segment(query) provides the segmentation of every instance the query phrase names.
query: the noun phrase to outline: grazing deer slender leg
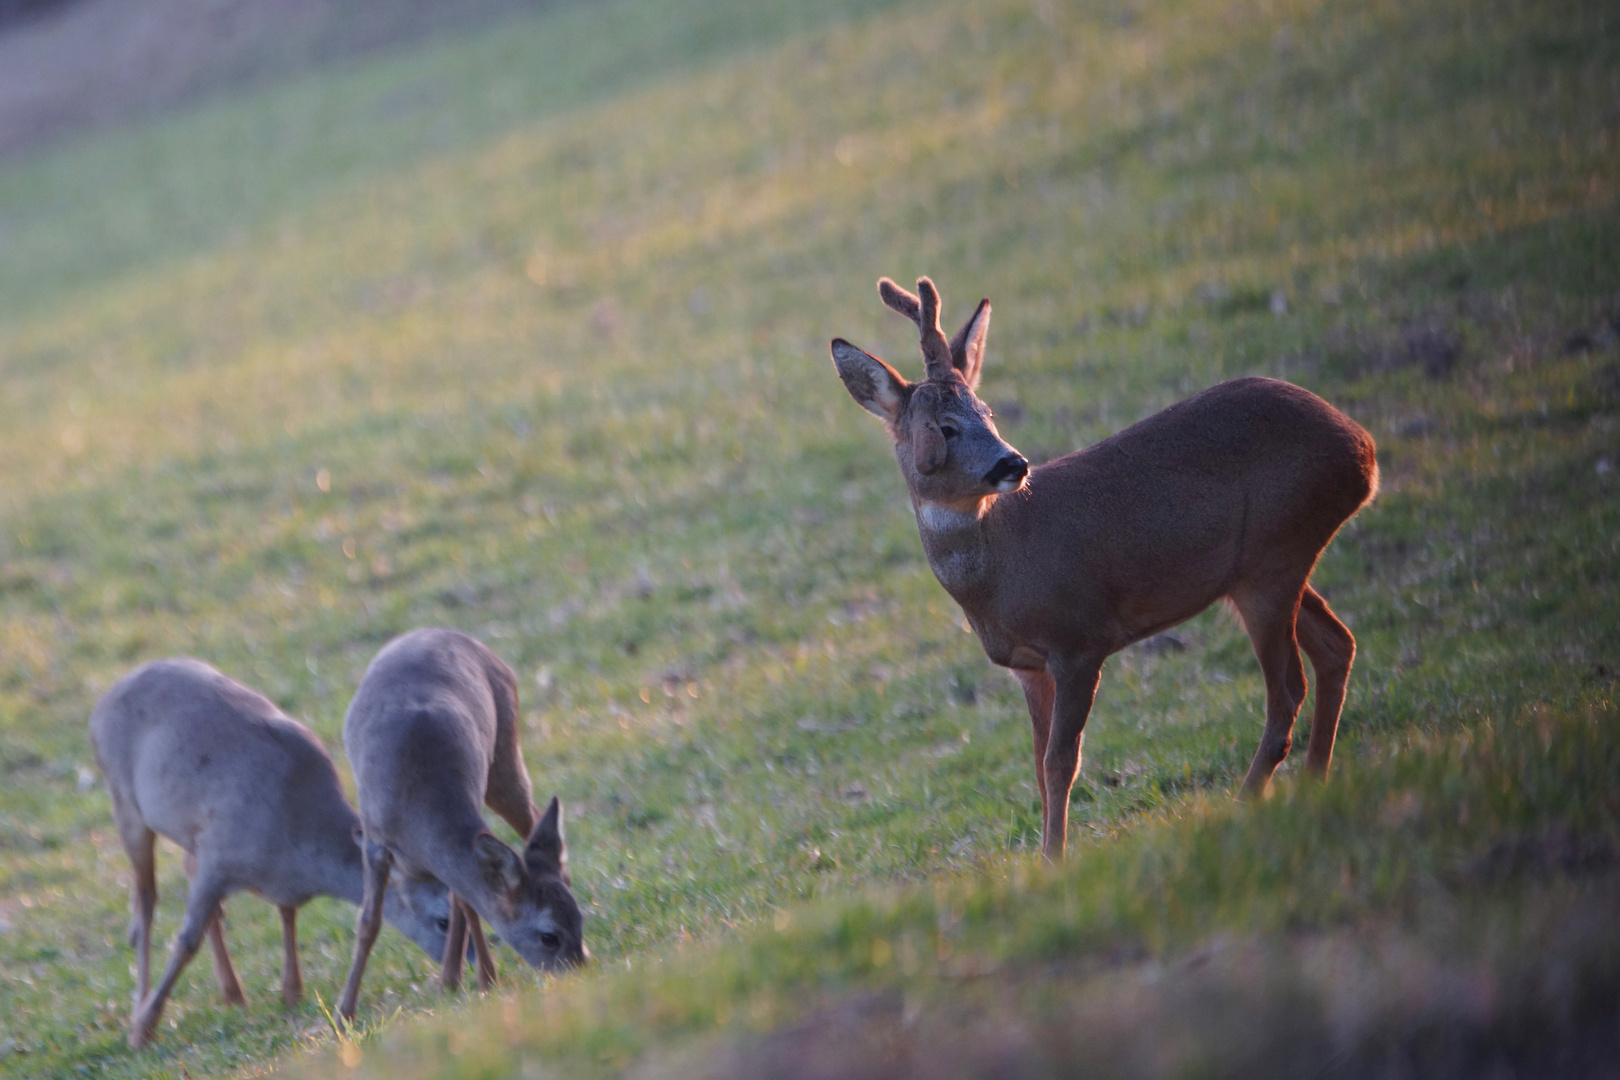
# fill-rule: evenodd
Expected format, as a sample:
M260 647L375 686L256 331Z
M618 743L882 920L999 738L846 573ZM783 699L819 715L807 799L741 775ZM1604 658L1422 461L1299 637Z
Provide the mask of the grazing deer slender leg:
M1266 687L1266 720L1260 743L1243 783L1243 794L1252 797L1263 795L1274 772L1290 752L1293 727L1307 688L1296 632L1296 619L1299 608L1299 592L1273 589L1264 594L1234 594L1232 598L1244 624L1261 667Z
M1058 661L1049 659L1048 667L1054 688L1052 719L1043 767L1047 802L1042 853L1052 862L1061 858L1065 849L1069 797L1080 763L1083 731L1091 709L1105 656L1083 654Z
M137 981L133 1010L138 1010L150 990L150 936L157 894L155 879L155 832L147 828L136 812L120 805L121 801L115 793L113 804L119 832L133 871L131 887L131 920L128 932L130 944L136 955Z
M162 977L153 991L136 1009L129 1036L129 1043L134 1048L141 1048L150 1037L161 1015L165 1002L180 974L196 953L215 918L226 891L225 882L211 874L202 874L192 882L184 919L175 939L171 955Z
M465 960L468 933L466 907L453 892L450 897L449 923L446 934L445 952L442 959L440 975L441 988L446 991L452 991L460 987Z
M482 930L480 917L470 906L463 903L465 911L467 929L472 941L476 956L478 981L480 991L487 991L493 987L497 978L496 967L484 934Z
M282 996L287 1009L296 1008L303 996L303 983L297 945L297 907L278 905L282 925L284 950L282 976Z
M1047 751L1055 692L1055 685L1051 674L1046 668L1036 670L1013 670L1023 690L1032 725L1036 780L1041 802L1041 819L1043 830L1047 819L1049 802L1044 764Z
M224 1001L230 1005L245 1005L245 995L227 948L224 933L224 911L221 903L209 924L207 934L211 949L214 972Z
M208 924L207 933L215 976L223 999L227 1005L245 1005L245 996L227 948L223 932L224 918L223 901ZM197 872L197 858L192 852L185 852L183 864L188 880L194 884Z
M1297 625L1297 635L1301 646L1310 659L1317 681L1315 707L1306 755L1306 769L1309 774L1325 778L1328 772L1347 683L1356 650L1354 637L1315 590L1307 585L1302 596Z
M392 853L387 848L368 839L362 839L363 868L363 894L356 925L356 939L350 969L338 1002L338 1016L351 1023L356 1013L359 989L366 964L382 924L382 910L393 859Z

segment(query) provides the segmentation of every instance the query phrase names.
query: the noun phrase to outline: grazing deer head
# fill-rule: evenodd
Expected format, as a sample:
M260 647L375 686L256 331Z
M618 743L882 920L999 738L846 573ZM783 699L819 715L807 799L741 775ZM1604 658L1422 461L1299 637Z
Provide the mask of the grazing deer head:
M526 842L521 857L489 832L479 832L474 841L480 874L496 899L498 921L506 942L531 966L552 972L584 963L587 954L582 941L582 914L570 890L571 880L566 867L566 845L563 837L561 804L555 796Z

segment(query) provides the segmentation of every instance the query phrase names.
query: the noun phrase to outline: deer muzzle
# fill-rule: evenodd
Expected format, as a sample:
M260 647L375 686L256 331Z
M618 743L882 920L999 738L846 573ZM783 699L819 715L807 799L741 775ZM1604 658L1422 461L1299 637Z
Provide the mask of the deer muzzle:
M984 482L1000 492L1008 492L1018 490L1029 473L1029 462L1019 454L1013 453L1003 457L984 475Z

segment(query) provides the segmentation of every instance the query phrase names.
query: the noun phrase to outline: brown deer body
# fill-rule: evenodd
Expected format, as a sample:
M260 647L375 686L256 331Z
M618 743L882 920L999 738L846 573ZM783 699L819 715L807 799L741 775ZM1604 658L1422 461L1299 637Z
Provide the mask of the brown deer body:
M990 412L976 396L990 311L986 300L949 343L938 326L939 294L925 277L914 297L884 278L878 285L885 302L918 324L928 375L910 384L882 361L837 338L831 346L838 373L856 401L885 422L912 499L924 549L937 578L962 608L992 662L1012 669L1022 685L1032 721L1045 855L1057 859L1064 850L1069 795L1079 766L1081 738L1105 659L1114 652L1194 616L1221 597L1239 613L1259 660L1267 688L1265 728L1243 788L1260 795L1290 748L1292 728L1307 688L1299 648L1310 658L1319 683L1305 766L1315 775L1327 774L1355 641L1308 582L1317 561L1337 530L1377 492L1378 473L1372 436L1342 413L1303 388L1267 378L1242 378L1219 384L1081 451L1032 469L996 432Z
M555 970L583 963L590 956L583 943L581 912L569 888L560 804L554 797L542 816L535 805L519 742L516 678L510 667L474 637L449 629L418 629L393 640L373 659L349 708L344 725L344 743L354 771L363 833L365 893L358 919L354 957L337 1007L341 1017L354 1018L361 979L380 923L382 897L395 867L406 880L437 879L452 891L451 920L440 978L447 989L458 985L466 938L472 937L481 989L492 985L496 972L480 924L487 920L515 952L536 969ZM528 840L520 856L487 829L480 809L486 804Z
M358 904L362 897L362 858L354 836L360 820L345 799L331 759L313 734L266 699L196 659L168 659L146 664L127 675L100 699L89 722L93 751L110 793L118 831L132 867L130 941L137 958L137 987L129 1041L138 1048L150 1037L177 978L208 935L221 992L228 1003L239 1004L244 998L222 934L223 901L233 892L250 889L279 907L284 935L282 991L289 1008L300 1000L303 988L296 943L296 910L314 895L330 895ZM149 994L151 925L156 901L155 838L160 833L183 847L190 888L185 917L158 987ZM388 891L382 916L435 957L443 957L450 912L448 891L430 878Z

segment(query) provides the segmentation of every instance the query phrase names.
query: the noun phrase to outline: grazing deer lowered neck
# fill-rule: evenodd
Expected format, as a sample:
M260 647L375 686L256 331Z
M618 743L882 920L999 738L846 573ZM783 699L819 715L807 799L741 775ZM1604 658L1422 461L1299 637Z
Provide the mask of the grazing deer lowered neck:
M910 383L885 362L838 338L830 345L837 372L855 401L885 423L912 501L925 551L938 580L956 598L992 662L1013 669L1023 688L1031 718L1046 857L1063 855L1069 796L1079 767L1081 738L1106 656L1195 615L1223 596L1235 606L1251 639L1267 685L1265 730L1243 785L1247 794L1260 795L1290 748L1292 728L1307 687L1298 650L1309 656L1319 682L1305 766L1319 777L1327 774L1355 641L1308 582L1317 560L1336 532L1378 489L1374 440L1359 425L1310 392L1273 379L1245 378L1222 383L1094 445L1034 469L996 432L989 409L976 397L991 309L986 299L950 341L939 328L939 294L930 280L921 277L915 297L886 278L878 283L883 302L919 327L926 378Z
M314 895L328 895L358 904L362 897L362 856L354 837L360 821L345 799L330 757L313 734L266 699L198 660L170 659L145 664L119 681L98 703L89 721L93 751L110 793L117 829L132 866L130 941L137 955L137 987L129 1041L137 1048L149 1040L176 980L207 935L212 948L216 976L227 1003L242 1003L242 991L223 936L223 901L236 890L251 889L279 907L284 935L282 990L289 1008L301 999L303 985L296 944L296 910ZM183 847L190 887L185 916L160 983L150 994L150 933L156 899L155 838L160 833ZM443 957L451 904L445 886L427 879L402 882L385 895L381 916L435 957Z
M475 638L451 629L418 629L393 640L373 659L349 708L343 738L355 775L363 834L364 886L353 960L337 1007L341 1017L354 1018L361 979L378 929L380 905L393 868L410 878L433 877L451 889L451 919L440 977L447 990L459 984L462 954L469 935L475 952L480 988L492 986L497 973L480 925L488 921L512 949L535 969L558 970L583 964L590 956L583 942L581 911L570 890L560 804L554 797L543 815L537 811L519 744L516 678L509 666ZM488 831L480 811L486 804L527 839L520 855Z

